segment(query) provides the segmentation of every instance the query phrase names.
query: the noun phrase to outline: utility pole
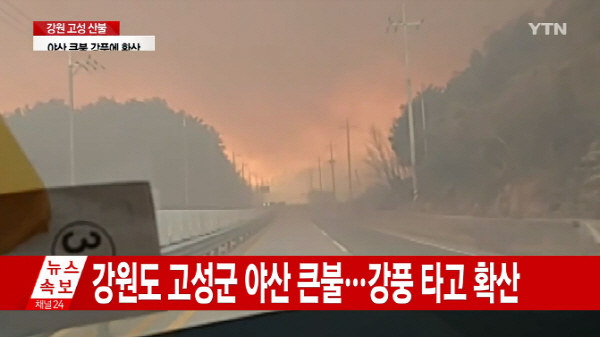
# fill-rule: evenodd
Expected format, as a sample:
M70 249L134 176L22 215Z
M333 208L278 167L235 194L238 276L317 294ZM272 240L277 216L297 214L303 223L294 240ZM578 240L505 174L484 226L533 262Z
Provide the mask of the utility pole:
M361 184L360 178L359 175L358 170L355 170L356 184L359 189L360 189L362 185Z
M74 77L81 68L88 72L91 70L98 70L98 68L105 69L105 67L91 58L90 54L85 62L78 62L80 61L73 62L71 51L68 51L68 96L70 112L69 113L69 128L70 174L70 181L71 185L75 185L75 160L74 137L74 115L75 111L74 102Z
M427 139L426 124L426 118L424 101L423 94L421 94L421 106L422 118L423 130L424 150L424 159L427 159L428 151Z
M335 201L336 199L336 188L335 173L335 169L334 164L335 166L335 161L333 157L333 149L332 142L330 142L330 158L329 162L331 166L332 186L332 191L334 199Z
M236 174L236 179L239 178L245 183L244 170L244 164L242 161L241 167L241 171L238 171L238 169L237 162L239 157L243 157L242 155L238 153L232 152L232 164L234 168L235 176Z
M402 8L402 19L399 21L394 21L389 17L388 33L391 27L393 27L396 33L400 25L403 28L404 56L407 86L408 112L409 131L411 155L412 178L413 192L413 200L418 199L418 188L416 168L415 138L414 135L414 126L412 102L412 96L411 79L409 69L408 35L407 32L408 27L413 26L417 28L422 24L424 20L417 22L407 22L405 12L405 7L403 3Z
M350 130L349 119L346 119L346 128L347 152L348 184L348 201L352 200L353 196L352 181L352 177L351 156L350 134Z
M245 164L246 163L242 162L241 167L241 177L243 182L246 183L245 172Z
M70 184L75 186L75 173L74 134L74 108L73 87L74 65L72 62L72 56L70 50L68 53L68 79L69 111L69 143L70 173Z
M250 201L253 207L255 204L255 196L253 186L252 178L252 174L249 169L248 172L248 186L250 193Z
M313 170L312 167L309 171L309 193L313 191Z
M319 155L318 160L318 168L319 186L319 191L321 192L323 191L322 180L322 176L321 159Z
M264 183L264 179L261 175L260 182L260 186L259 190L260 196L261 205L264 205L265 202L266 192L264 188L265 184Z
M343 127L345 130L346 135L347 157L347 167L348 173L347 171L348 181L348 195L347 199L348 201L352 200L353 196L353 184L352 167L351 154L350 131L350 127L351 129L350 123L348 118L346 118L346 122L344 126ZM353 125L352 128L356 128Z
M189 208L189 174L188 161L187 140L187 136L186 117L185 113L182 113L182 139L184 163L184 177L185 209L188 210Z

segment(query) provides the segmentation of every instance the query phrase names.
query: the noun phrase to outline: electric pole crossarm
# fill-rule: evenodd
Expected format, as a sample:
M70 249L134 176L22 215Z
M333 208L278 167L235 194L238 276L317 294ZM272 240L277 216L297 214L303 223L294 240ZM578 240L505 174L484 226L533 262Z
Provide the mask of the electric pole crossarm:
M396 31L397 33L398 27L402 27L415 26L418 28L420 25L424 23L424 18L420 21L408 22L406 22L402 20L398 21L394 21L390 18L389 17L389 22L387 30L387 32L389 32L391 27L393 27L395 33Z
M417 22L416 21L414 22L409 22L403 23L405 22L399 22L398 25L407 26L419 26L425 21L423 20Z

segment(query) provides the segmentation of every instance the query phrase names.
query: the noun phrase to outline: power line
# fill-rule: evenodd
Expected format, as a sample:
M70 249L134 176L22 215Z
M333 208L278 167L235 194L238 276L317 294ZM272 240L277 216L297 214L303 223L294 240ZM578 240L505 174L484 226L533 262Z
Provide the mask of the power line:
M24 34L30 34L20 26L25 25L23 21L16 17L12 14L6 9L0 6L0 13L4 15L0 15L0 19L9 26L14 29ZM11 8L22 16L28 19L28 16L15 6L6 0L0 0L8 4ZM11 19L9 21L7 17ZM27 20L34 21L29 19Z
M4 22L7 25L21 33L26 34L30 34L28 33L18 25L7 19L6 16L10 17L12 16L1 7L0 8L0 14L4 14L5 15L0 15L0 21Z
M29 21L33 22L33 19L32 19L17 7L11 3L7 0L5 0L3 1L7 4L15 11L20 15Z
M1 12L5 15L12 19L15 23L19 24L23 24L23 22L21 21L6 10L2 7L0 5L0 12Z

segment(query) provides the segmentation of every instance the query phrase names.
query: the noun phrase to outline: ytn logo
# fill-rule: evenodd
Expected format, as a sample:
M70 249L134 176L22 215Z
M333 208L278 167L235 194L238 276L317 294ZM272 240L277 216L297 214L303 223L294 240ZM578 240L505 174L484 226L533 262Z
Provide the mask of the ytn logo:
M542 26L545 28L544 33L545 31L545 35L551 35L551 27L554 27L553 31L553 35L566 35L567 33L567 23L561 23L563 24L555 23L539 23L535 24L533 23L529 23L530 28L531 27L533 36L538 34L538 29Z

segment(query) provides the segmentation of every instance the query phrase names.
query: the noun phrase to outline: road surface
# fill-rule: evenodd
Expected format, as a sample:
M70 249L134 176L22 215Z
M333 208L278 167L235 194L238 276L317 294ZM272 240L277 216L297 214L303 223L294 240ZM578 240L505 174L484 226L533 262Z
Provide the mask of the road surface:
M457 255L470 254L470 252L464 251L409 237L392 231L362 224L356 219L347 222L335 217L320 217L303 207L287 207L267 226L233 251L231 255L247 255L251 256L266 255L326 255L330 256L347 255ZM214 322L264 313L259 311L167 311L120 321L111 322L99 329L100 325L68 329L57 332L51 337L73 337L77 336L102 337L134 337L206 324Z

